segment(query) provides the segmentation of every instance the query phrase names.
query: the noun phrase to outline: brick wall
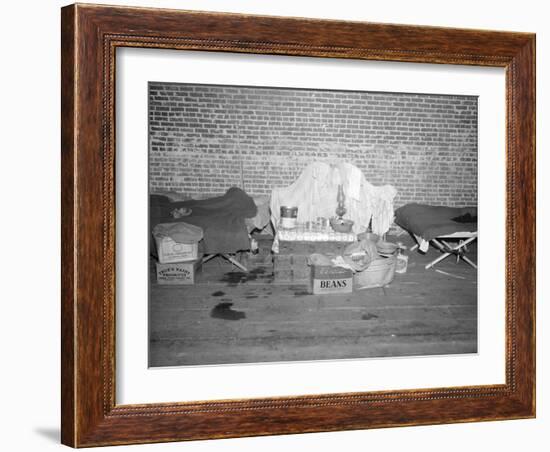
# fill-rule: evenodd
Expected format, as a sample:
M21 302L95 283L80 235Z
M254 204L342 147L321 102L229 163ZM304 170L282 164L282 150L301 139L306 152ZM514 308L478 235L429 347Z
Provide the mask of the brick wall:
M396 207L411 201L456 206L477 204L477 98L473 96L460 96L243 87L156 83L149 83L150 173L150 191L175 191L202 197L220 194L233 185L243 187L251 195L269 194L272 187L290 185L307 164L317 160L332 161L339 159L355 164L363 171L368 181L376 185L392 183L397 189Z

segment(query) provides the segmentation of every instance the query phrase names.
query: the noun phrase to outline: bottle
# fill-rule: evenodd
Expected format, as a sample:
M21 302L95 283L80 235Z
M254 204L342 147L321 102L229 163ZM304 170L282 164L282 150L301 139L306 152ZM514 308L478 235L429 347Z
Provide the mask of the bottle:
M395 272L403 274L404 272L405 274L407 270L408 260L409 256L404 254L403 254L402 250L405 248L401 242L398 242L397 245L396 265Z

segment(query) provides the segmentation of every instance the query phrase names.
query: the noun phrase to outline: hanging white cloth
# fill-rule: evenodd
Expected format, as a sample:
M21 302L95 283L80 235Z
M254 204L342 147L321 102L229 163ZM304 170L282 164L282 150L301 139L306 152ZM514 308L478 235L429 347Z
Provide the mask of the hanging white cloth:
M343 217L354 221L353 232L357 233L364 232L372 220L372 232L382 236L388 231L393 221L394 212L393 201L398 191L392 185L376 186L369 183L359 168L351 164L342 162L334 164L316 162L307 166L295 182L287 187L273 189L271 197L271 211L273 226L278 228L281 206L298 207L298 222L314 221L319 217L329 218L334 216L337 205L337 195L338 185L342 183L345 196L345 207L347 211Z

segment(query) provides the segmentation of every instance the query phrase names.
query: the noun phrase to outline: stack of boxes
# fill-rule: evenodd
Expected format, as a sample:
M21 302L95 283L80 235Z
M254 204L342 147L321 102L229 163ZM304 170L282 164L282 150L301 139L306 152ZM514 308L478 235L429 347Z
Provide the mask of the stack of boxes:
M164 285L190 285L196 283L196 275L202 263L202 254L199 254L199 242L187 243L176 242L172 237L164 235L155 235L155 240L157 249L158 259L156 266L157 283Z
M348 243L344 242L320 241L285 241L281 240L279 243L279 253L273 255L274 275L274 282L284 284L290 283L299 284L310 284L312 279L312 267L308 266L308 257L315 252L329 256L334 256L341 255Z
M254 254L253 252L245 254L246 260L245 266L255 267L270 267L272 264L272 255L273 237L272 235L264 234L252 233L252 239L255 243L256 247L256 251Z
M273 260L274 282L283 284L290 283L297 283L297 284L309 282L310 274L310 269L307 263L307 255L293 254L279 254L273 256Z

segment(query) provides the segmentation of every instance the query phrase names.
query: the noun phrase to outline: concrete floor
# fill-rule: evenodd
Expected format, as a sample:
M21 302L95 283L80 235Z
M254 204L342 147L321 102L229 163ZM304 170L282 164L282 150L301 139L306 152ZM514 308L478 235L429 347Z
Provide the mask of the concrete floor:
M411 251L407 274L396 274L393 282L385 288L368 289L344 295L310 295L306 285L278 285L273 283L272 267L259 264L244 274L220 257L206 263L198 275L196 284L191 286L158 286L153 270L151 276L149 364L153 367L166 366L330 359L473 353L477 352L477 271L463 262L457 263L451 256L436 266L437 270L424 270L424 265L436 257L439 252L431 248L426 255ZM475 261L477 256L475 244L467 253ZM411 241L402 236L398 239L411 246Z

